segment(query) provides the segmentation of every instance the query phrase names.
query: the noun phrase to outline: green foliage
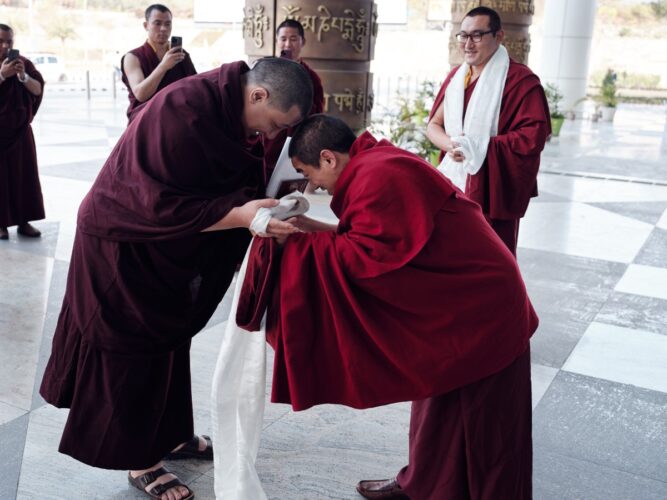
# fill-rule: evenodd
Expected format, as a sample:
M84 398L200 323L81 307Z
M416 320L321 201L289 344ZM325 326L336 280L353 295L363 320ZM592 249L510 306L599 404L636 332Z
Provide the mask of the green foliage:
M616 85L618 88L637 89L655 89L660 88L660 80L661 78L659 74L648 74L630 73L624 71L617 74ZM592 86L601 86L607 71L596 71L591 75L590 79Z
M55 38L60 40L64 46L66 40L76 38L77 35L74 23L70 16L59 15L54 18L50 19L48 23L44 26L46 32L49 38Z
M561 94L557 85L551 83L547 83L544 89L550 111L550 116L553 118L564 118L563 113L559 109L559 105L563 98L563 95Z
M617 98L616 94L617 90L616 83L617 75L612 71L614 70L609 69L604 77L600 88L600 92L599 101L603 106L614 107L617 105Z
M667 17L667 0L658 0L650 2L650 6L654 14L658 18L663 18Z
M392 115L383 123L374 123L372 128L376 130L388 127L388 139L397 146L412 152L437 166L440 150L432 144L426 135L426 128L430 109L434 100L437 87L437 83L433 81L423 81L413 100L397 93L397 99L399 106L398 112Z

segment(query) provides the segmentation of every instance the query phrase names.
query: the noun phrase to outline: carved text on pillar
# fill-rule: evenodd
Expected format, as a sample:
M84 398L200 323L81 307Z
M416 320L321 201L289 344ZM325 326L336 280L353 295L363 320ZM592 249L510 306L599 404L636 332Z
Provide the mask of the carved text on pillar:
M249 7L244 10L245 15L243 19L243 34L244 38L251 38L258 49L264 46L264 32L269 30L269 21L268 17L264 12L264 6L260 5L253 7Z
M282 7L285 12L285 19L293 19L299 21L302 25L305 31L310 31L315 34L318 42L322 42L323 34L332 30L338 30L342 39L348 41L356 53L362 53L370 32L370 21L368 18L366 9L362 8L355 12L351 9L344 9L343 13L346 17L340 16L333 16L326 5L320 5L316 8L319 15L301 15L297 13L302 9L300 6L288 5Z

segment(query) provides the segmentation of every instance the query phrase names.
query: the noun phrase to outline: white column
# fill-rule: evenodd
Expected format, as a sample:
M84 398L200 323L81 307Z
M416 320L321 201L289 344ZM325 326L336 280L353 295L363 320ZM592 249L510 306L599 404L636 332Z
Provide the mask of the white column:
M561 107L562 111L571 110L574 104L586 95L586 91L590 53L596 9L596 0L546 0L545 4L541 67L540 75L543 84L550 83L556 84L564 96ZM577 111L581 109L580 104L573 110Z

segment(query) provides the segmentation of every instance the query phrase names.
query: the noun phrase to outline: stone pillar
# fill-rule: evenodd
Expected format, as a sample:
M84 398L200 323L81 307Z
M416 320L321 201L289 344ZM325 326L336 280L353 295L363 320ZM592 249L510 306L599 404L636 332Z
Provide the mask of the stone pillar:
M363 129L370 124L373 102L372 79L370 64L374 54L374 47L377 34L377 8L372 0L246 0L243 25L246 54L252 59L268 56L278 56L275 35L276 26L288 18L299 20L304 27L306 43L301 52L302 59L317 72L322 80L325 97L324 112L341 118L354 130Z
M596 10L596 0L546 0L544 18L542 57L540 75L543 84L550 83L557 85L564 97L560 108L564 111L576 111L573 106L586 95L589 61Z
M532 0L452 0L452 33L449 44L449 61L452 67L462 63L462 54L455 36L460 30L461 22L467 12L476 7L483 6L491 8L499 14L505 34L504 44L507 49L510 57L523 64L527 64L530 47L530 40L529 29L534 11L534 4Z

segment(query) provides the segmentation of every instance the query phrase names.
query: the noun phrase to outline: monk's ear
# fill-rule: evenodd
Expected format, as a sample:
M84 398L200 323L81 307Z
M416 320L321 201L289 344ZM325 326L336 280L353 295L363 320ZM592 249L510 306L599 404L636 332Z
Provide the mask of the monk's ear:
M320 156L319 160L320 168L326 168L335 169L337 164L337 159L333 151L326 149L320 150Z
M505 34L503 30L502 29L497 32L496 33L496 40L499 44L504 40Z
M144 29L147 31L148 31L148 22L146 21L144 21L143 24Z
M254 87L250 93L250 102L254 104L259 103L263 101L268 100L269 94L265 88L261 87Z

